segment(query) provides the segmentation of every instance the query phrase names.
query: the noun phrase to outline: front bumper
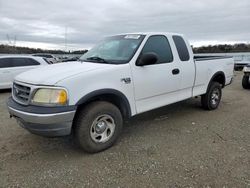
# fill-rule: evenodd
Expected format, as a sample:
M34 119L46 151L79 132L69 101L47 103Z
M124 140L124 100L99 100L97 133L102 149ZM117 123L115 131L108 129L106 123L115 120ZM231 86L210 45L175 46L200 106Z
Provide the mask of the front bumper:
M10 116L15 118L21 127L25 128L32 133L44 136L52 137L57 136L63 136L71 134L72 123L75 115L76 110L76 106L58 107L51 107L31 106L27 106L21 105L17 103L10 97L7 104Z

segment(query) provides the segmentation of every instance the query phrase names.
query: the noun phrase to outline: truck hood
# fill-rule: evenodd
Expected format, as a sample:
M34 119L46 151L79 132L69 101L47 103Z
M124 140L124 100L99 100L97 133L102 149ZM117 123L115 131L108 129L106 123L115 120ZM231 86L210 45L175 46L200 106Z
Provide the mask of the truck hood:
M85 62L75 61L73 62L61 63L45 66L27 71L16 76L15 80L18 81L31 84L38 85L54 85L58 82L69 77L79 74L83 74L87 72L112 66L113 65L107 64L95 63L89 62Z

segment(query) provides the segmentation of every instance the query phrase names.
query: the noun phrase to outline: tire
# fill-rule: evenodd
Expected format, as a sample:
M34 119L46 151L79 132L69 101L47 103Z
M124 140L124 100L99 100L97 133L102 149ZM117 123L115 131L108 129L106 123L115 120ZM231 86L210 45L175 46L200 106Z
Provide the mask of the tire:
M119 136L122 130L123 122L122 116L120 110L114 105L108 102L102 101L96 101L98 102L93 102L88 105L84 108L79 111L74 122L74 138L76 142L80 147L82 149L86 152L90 153L94 153L102 151L109 148L115 143Z
M242 79L242 87L245 89L250 89L249 76L248 75L244 75Z
M221 85L217 82L212 82L209 87L206 94L202 95L201 98L201 103L203 108L207 110L213 110L217 109L219 105L221 100L222 92Z

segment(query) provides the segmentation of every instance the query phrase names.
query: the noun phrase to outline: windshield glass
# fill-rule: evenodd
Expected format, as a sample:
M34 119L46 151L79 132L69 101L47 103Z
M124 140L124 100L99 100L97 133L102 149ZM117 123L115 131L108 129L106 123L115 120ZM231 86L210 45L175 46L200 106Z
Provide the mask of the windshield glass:
M122 35L114 36L106 38L82 56L81 56L79 60L82 61L95 62L102 63L119 64L128 63L134 55L136 51L140 45L145 36L146 35L131 34L127 34L129 35Z

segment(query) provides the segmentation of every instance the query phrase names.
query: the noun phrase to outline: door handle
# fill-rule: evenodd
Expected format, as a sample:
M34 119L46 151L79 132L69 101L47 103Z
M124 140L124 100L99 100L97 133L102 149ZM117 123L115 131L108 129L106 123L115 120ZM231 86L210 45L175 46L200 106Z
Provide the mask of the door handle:
M180 73L180 70L176 68L177 69L173 69L172 72L173 75L176 75Z

